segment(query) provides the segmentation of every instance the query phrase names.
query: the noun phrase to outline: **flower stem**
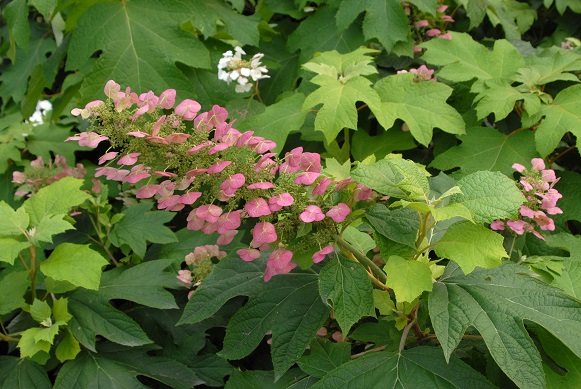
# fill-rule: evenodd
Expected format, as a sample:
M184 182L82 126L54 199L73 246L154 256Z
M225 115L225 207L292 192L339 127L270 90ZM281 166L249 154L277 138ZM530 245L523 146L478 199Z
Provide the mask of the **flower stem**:
M383 284L385 284L387 277L385 273L370 259L354 247L341 237L337 235L333 235L334 238L338 245L342 248L352 253L356 260L365 266L371 269L372 273L378 281L379 280Z

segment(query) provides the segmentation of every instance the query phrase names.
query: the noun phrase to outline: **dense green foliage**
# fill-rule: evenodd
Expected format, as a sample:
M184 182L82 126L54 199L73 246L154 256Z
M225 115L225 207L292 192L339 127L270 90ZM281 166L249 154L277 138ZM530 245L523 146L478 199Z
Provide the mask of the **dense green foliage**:
M0 0L0 388L184 388L197 387L256 388L469 387L575 388L581 385L581 159L577 143L581 135L581 3L577 0L317 0Z

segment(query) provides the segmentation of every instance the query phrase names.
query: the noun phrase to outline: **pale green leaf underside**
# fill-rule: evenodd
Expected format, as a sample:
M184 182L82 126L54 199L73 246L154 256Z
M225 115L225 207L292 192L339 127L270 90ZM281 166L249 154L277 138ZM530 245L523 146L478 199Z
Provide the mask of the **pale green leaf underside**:
M386 285L393 289L398 302L411 302L425 291L432 291L432 274L429 266L425 263L414 260L407 260L398 256L391 256L384 267L387 277Z

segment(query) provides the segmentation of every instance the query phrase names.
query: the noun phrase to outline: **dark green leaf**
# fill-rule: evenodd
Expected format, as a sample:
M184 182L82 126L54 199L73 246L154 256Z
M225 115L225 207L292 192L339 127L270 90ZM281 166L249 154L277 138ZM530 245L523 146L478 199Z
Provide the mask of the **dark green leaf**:
M414 248L416 247L415 243L417 238L417 234L420 224L417 216L417 212L410 209L399 208L392 210L381 204L377 204L367 210L365 217L378 233L395 242Z
M21 359L14 357L3 355L0 358L0 389L50 389L52 386L44 367L27 359Z
M96 4L81 15L74 29L68 51L67 70L79 70L96 51L103 51L98 60L86 75L81 90L84 100L103 98L102 89L108 80L113 79L130 86L137 94L153 90L158 93L167 88L175 88L182 99L193 92L193 88L184 74L177 66L177 62L196 68L210 68L209 52L194 35L181 29L180 25L193 15L194 8L192 2L167 1L162 4L154 0L141 0L126 3L112 2Z
M11 271L7 269L3 269L0 273L0 296L3 296L0 300L0 315L4 315L12 311L25 305L24 295L30 285L28 278L28 271Z
M318 378L321 378L332 370L347 362L351 359L351 348L350 343L344 342L334 343L327 340L326 339L316 338L310 344L309 354L301 357L297 362L300 368L306 373Z
M245 371L235 370L231 375L224 389L286 389L295 388L294 384L309 379L299 369L292 369L276 381L272 371L258 370L249 370ZM296 388L305 388L309 386L298 386Z
M107 299L102 297L96 292L85 290L78 290L69 295L69 301L68 308L73 317L69 323L69 327L75 337L80 343L91 351L95 351L95 336L100 335L116 343L128 346L138 346L150 343L152 342L138 325L129 317L120 311L114 308L108 303Z
M151 261L145 262L132 267L119 267L103 273L99 290L99 294L103 297L109 299L122 299L132 301L147 306L160 309L167 309L178 308L172 294L164 289L164 287L175 288L178 286L177 274L172 271L168 272L163 270L167 268L174 262L172 259L158 259Z
M443 170L449 170L460 166L460 171L454 174L465 175L483 170L498 171L508 176L514 174L513 163L519 163L525 165L529 164L532 158L537 157L533 133L529 131L521 131L508 135L504 135L495 129L487 127L475 127L467 129L467 134L458 136L462 144L449 149L435 158L430 166Z
M372 285L366 270L357 262L351 261L342 254L340 254L332 259L321 269L319 277L319 292L323 301L331 307L334 311L334 315L345 337L348 334L352 326L364 316L375 316L374 304L373 303Z
M398 353L392 352L381 352L371 353L346 363L325 376L322 380L311 387L315 389L331 388L360 389L363 382L366 388L412 388L416 389L451 388L463 389L468 388L494 388L494 386L481 375L459 359L452 357L449 362L445 360L441 349L432 347L418 347Z
M434 288L429 297L429 311L433 327L447 359L458 345L468 327L474 327L481 335L495 361L505 374L519 386L530 388L545 388L545 380L540 355L524 326L523 321L528 320L545 328L572 350L577 356L581 356L581 343L570 335L581 332L581 303L556 289L523 274L526 270L519 266L509 263L493 269L478 269L465 276L456 264L450 263L441 279L434 284Z
M173 219L176 214L164 211L150 211L154 204L144 202L129 208L123 212L124 216L119 223L115 224L109 236L112 243L118 247L124 244L129 245L134 252L142 258L145 254L147 241L155 243L171 243L177 241L175 234L167 227L163 225Z
M128 388L148 388L137 379L138 375L152 378L165 384L172 388L181 389L187 389L201 383L195 374L186 366L169 358L157 356L151 356L142 351L122 349L117 352L102 352L98 353L84 352L74 360L65 363L59 372L55 384L54 389L75 389L80 387L88 389L107 388L115 389Z

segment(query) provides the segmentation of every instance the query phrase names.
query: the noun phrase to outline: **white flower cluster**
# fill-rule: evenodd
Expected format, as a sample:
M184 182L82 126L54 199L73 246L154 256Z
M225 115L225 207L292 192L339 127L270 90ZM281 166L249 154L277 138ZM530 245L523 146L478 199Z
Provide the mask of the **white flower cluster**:
M35 111L32 115L28 120L33 126L41 125L44 121L44 117L46 116L47 112L52 110L52 104L47 100L40 100L36 106Z
M234 50L234 53L230 50L224 53L218 64L218 78L227 82L236 81L237 83L235 90L238 93L248 92L252 88L253 84L250 80L255 81L271 77L265 74L269 71L265 66L261 66L261 60L264 54L258 53L253 56L250 62L242 59L242 55L246 54L242 48L237 46Z

